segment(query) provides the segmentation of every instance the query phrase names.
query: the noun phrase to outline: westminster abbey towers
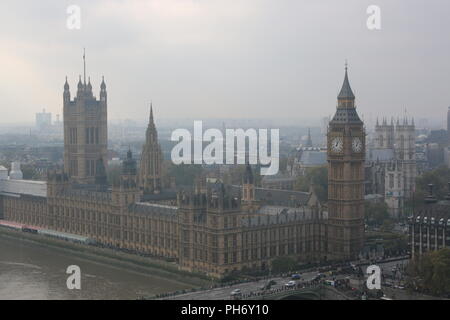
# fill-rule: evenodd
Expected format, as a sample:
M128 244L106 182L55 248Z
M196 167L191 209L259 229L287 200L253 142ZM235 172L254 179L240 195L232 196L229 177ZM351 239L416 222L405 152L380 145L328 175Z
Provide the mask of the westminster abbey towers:
M83 184L106 183L106 173L105 168L107 161L107 95L105 82L103 78L100 86L99 101L93 94L90 78L86 84L86 74L82 83L81 75L78 82L76 95L72 101L67 80L64 85L63 102L64 132L64 170L68 174L72 181Z
M328 207L329 214L328 229L328 245L329 259L335 260L352 259L356 258L364 244L364 172L365 150L365 132L364 125L357 113L355 105L355 97L350 86L346 66L344 82L338 97L336 113L329 124L327 140L328 140Z

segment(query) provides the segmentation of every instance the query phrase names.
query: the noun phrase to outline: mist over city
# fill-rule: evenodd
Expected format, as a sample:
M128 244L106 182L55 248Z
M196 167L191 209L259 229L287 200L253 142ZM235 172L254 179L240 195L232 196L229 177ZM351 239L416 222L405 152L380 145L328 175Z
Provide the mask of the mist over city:
M0 3L1 114L0 119L0 300L138 300L146 307L162 308L170 318L200 317L223 318L246 315L268 318L299 307L291 301L334 300L448 300L450 296L450 76L449 1L369 1L176 0L4 1Z

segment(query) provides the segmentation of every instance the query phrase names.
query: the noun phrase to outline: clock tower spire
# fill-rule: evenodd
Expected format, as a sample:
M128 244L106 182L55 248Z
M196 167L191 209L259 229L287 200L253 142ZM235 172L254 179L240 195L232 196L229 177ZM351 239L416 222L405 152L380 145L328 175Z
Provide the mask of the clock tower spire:
M328 226L328 248L329 258L333 260L343 260L356 259L364 244L364 172L365 150L365 132L364 125L357 113L355 105L355 97L349 83L347 65L346 65L343 85L338 95L336 112L329 125L327 137L328 143L327 159L328 163L328 209L329 213Z

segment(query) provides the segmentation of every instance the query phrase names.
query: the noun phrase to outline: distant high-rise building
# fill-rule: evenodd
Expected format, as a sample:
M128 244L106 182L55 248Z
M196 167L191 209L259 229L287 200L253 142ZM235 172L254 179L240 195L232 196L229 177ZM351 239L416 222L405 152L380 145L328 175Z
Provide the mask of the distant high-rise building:
M36 127L40 130L45 130L49 128L51 126L52 122L52 114L43 109L44 110L40 113L36 113Z
M306 143L305 147L312 147L313 145L311 135L310 128L308 128L308 134Z
M90 79L86 84L86 74L84 74L84 79L83 83L80 75L78 84L76 97L72 100L70 95L69 86L67 79L64 85L63 102L64 134L64 169L72 181L84 184L95 184L96 168L103 168L98 163L99 160L103 161L103 166L107 167L107 94L104 79L102 79L100 90L100 97L98 100L93 94Z

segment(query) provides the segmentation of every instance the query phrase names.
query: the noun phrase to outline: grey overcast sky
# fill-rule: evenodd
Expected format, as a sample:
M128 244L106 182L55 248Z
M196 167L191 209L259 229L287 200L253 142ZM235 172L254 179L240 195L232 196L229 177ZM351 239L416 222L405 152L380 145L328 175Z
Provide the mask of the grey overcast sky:
M450 1L446 0L236 0L42 0L38 1L2 0L0 4L0 79L1 123L32 122L35 113L45 108L55 114L62 113L62 93L66 74L74 96L79 75L83 73L82 52L86 46L87 71L97 96L102 74L107 84L110 119L147 119L149 101L153 100L156 118L231 118L298 119L317 119L334 113L337 95L344 77L344 61L348 59L350 81L357 100L358 111L367 119L379 116L403 116L405 112L418 118L444 119L450 100ZM66 27L67 7L74 4L81 7L81 30L70 30ZM367 30L368 5L378 5L381 10L381 30Z

